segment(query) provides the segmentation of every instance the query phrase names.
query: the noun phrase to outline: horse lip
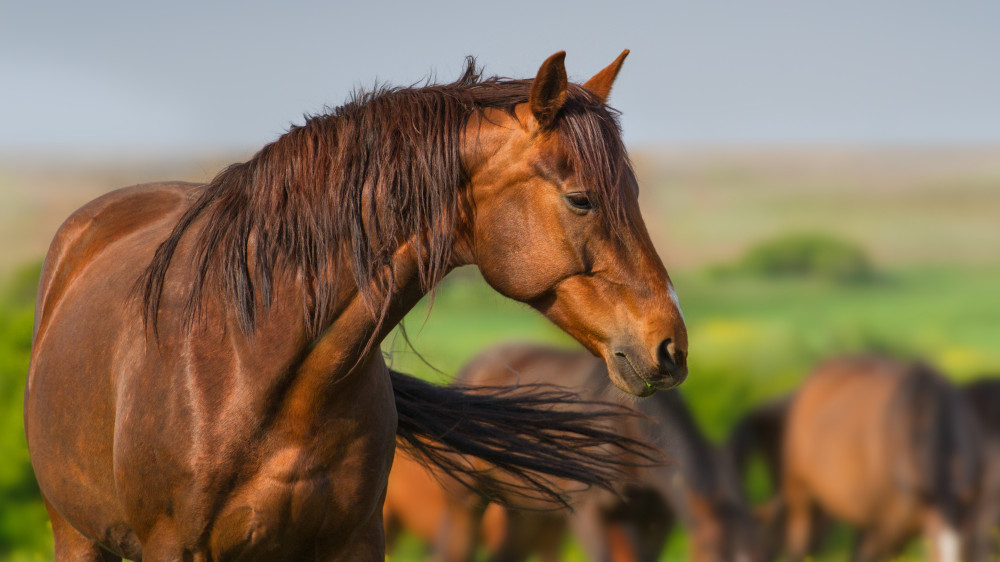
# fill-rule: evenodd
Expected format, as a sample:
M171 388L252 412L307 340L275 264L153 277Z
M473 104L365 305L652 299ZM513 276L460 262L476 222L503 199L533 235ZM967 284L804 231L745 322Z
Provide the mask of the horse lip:
M643 383L646 387L637 395L641 397L648 396L659 390L668 390L677 386L685 380L687 375L687 367L680 367L673 369L666 373L660 373L661 376L654 380L642 375L639 369L636 367L627 353L621 350L617 350L612 354L619 359L618 363L626 365L634 377Z

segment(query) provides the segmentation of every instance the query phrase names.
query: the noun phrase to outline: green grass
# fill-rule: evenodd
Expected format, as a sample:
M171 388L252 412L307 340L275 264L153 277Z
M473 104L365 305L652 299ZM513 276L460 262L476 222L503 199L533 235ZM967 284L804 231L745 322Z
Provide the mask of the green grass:
M39 266L32 265L17 272L5 285L0 293L0 460L0 554L0 560L23 560L50 559L52 555L51 536L48 521L31 468L24 436L22 416L22 399L30 352L34 289L36 285Z

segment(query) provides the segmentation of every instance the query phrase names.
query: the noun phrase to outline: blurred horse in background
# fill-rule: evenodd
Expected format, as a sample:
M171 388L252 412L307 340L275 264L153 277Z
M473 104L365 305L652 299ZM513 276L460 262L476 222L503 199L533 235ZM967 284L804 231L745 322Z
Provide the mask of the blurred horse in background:
M817 509L858 529L854 560L864 562L888 558L898 553L913 536L924 535L932 561L953 562L964 559L964 533L979 486L978 430L962 394L943 377L926 366L875 356L837 358L820 365L797 391L788 412L782 452L781 487L787 513L786 545L792 561L804 560L809 550Z
M393 459L383 511L388 554L392 552L401 533L409 533L420 538L437 560L451 560L434 545L446 530L442 528L446 508L450 508L448 495L453 493L464 494L465 490L452 481L449 476L402 452ZM468 530L475 535L468 543L469 553L456 559L469 560L478 545L484 547L492 561L522 560L533 554L546 562L558 562L561 558L562 541L566 530L566 516L562 511L548 510L525 511L519 510L508 511L500 503L491 503L484 507L479 522L463 519L459 523L478 524L478 528ZM521 519L509 525L510 514ZM526 533L516 537L511 533Z
M997 560L1000 556L1000 378L995 376L981 378L961 388L977 420L981 438L982 469L978 496L969 528L970 553L967 559L971 562L983 562Z
M464 487L401 456L394 462L385 507L386 526L390 529L406 528L434 544L436 560L455 562L470 560L479 542L485 544L493 561L521 561L534 554L545 560L559 560L563 536L570 529L593 561L657 561L675 521L680 523L690 535L691 560L702 562L753 561L759 559L754 522L742 499L737 474L699 430L681 396L676 391L662 392L634 406L641 416L623 416L607 420L611 432L654 445L670 460L664 464L638 463L618 495L564 481L556 483L571 499L573 511L538 511L542 506L523 501L509 501L505 507L488 503L484 490ZM527 345L509 344L486 351L464 367L456 382L472 388L478 385L530 388L541 381L576 390L581 401L606 399L610 391L603 363L586 353Z
M782 496L782 471L783 443L788 413L793 397L786 395L761 403L742 416L731 430L724 449L730 461L736 469L741 481L746 482L752 463L755 459L760 461L768 480L770 495L762 504L753 507L754 516L758 523L763 560L775 560L785 547L786 510ZM813 522L812 543L808 552L814 552L827 527L828 519L816 512ZM749 504L748 493L743 494Z

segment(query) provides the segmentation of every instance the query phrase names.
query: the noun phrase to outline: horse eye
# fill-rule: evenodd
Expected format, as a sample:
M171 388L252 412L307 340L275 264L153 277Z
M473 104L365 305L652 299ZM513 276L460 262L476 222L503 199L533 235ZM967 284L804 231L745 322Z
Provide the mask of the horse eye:
M592 210L593 206L589 197L585 192L575 192L565 195L565 198L570 207L578 211L587 211Z

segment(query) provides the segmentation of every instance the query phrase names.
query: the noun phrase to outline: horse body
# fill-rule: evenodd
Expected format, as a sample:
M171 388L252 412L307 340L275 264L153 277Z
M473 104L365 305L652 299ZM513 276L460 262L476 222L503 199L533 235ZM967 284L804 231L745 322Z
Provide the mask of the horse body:
M665 272L638 217L634 179L613 117L603 104L624 55L585 86L567 85L561 52L544 62L535 81L478 80L472 66L457 84L375 93L293 129L245 163L229 167L208 185L160 184L133 187L104 196L75 213L58 232L44 264L25 402L25 426L32 462L53 523L57 559L231 560L240 559L383 560L384 541L380 510L397 433L419 448L431 441L484 456L498 465L607 485L616 464L609 458L568 450L560 467L549 450L544 463L510 455L502 448L521 433L537 435L521 444L558 451L559 441L587 423L564 416L561 430L539 439L546 427L478 424L490 412L469 414L463 427L453 431L434 422L462 412L461 392L446 393L387 370L377 343L451 268L474 263L497 290L537 308L610 363L611 376L625 391L645 395L683 381L686 334ZM495 396L482 398L494 412L518 404ZM586 430L595 443L612 437ZM540 479L537 490L552 492Z
M165 292L161 331L186 334L183 338L164 337L157 345L148 345L137 308L119 304L166 233L198 187L158 185L115 193L83 209L66 224L53 249L54 255L88 256L80 268L60 261L47 266L42 285L43 319L36 334L35 357L26 400L27 431L38 478L48 502L85 534L129 557L179 556L181 552L157 553L158 544L188 552L209 551L214 559L226 558L237 544L243 555L259 558L280 543L282 556L302 556L286 545L301 545L304 553L316 548L303 535L348 545L352 537L342 534L358 517L356 505L370 505L361 521L377 521L375 505L382 494L396 428L391 382L381 357L373 353L351 375L334 382L339 363L354 360L346 354L330 353L330 343L321 340L311 347L292 294L280 295L252 345L240 336L231 317L225 325L182 332L173 300L183 298L183 267L173 269ZM358 331L337 330L338 323L371 328L372 320L348 304L326 337L357 347ZM115 211L147 204L153 205L141 226L131 231L117 227ZM64 407L60 394L97 406L84 415ZM49 347L70 342L99 353L59 354ZM72 373L72 377L39 377L44 372ZM67 462L74 463L71 480L67 479ZM222 372L232 374L223 381L212 375ZM186 483L179 489L166 484L179 481Z
M813 510L817 508L860 529L860 537L855 556L857 560L874 560L893 555L913 536L922 533L927 537L935 560L958 561L966 506L975 493L978 458L972 444L975 432L955 390L939 375L922 366L913 366L878 357L832 359L817 369L796 394L789 411L783 449L782 488L788 511L787 538L790 555L797 560L806 555L810 543Z

